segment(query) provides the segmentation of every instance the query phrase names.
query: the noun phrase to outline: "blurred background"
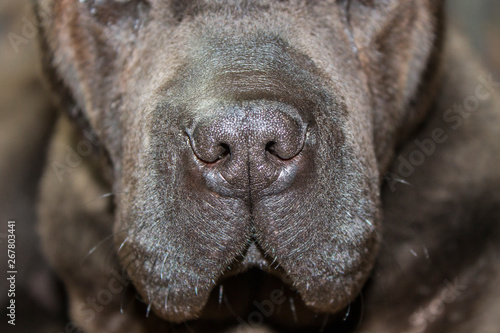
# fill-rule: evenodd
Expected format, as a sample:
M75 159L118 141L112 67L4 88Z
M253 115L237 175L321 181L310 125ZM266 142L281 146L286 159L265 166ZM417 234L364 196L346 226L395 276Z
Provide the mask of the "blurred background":
M0 332L72 332L64 327L68 319L60 315L65 312L63 299L53 295L61 295L60 288L44 261L39 249L34 224L35 218L34 213L36 186L43 161L44 143L50 134L50 125L55 116L49 97L39 78L39 64L37 58L37 30L33 16L29 8L30 0L0 0L0 201L0 282ZM496 77L495 81L500 80L500 0L448 0L449 23L459 28L467 37L487 68ZM8 325L5 311L7 304L7 292L8 286L4 277L7 267L7 224L9 220L16 220L16 244L17 266L16 305L17 309L16 326Z
M481 57L484 63L489 70L494 71L497 78L500 76L500 1L496 0L447 0L449 22L459 28L468 38L472 46Z

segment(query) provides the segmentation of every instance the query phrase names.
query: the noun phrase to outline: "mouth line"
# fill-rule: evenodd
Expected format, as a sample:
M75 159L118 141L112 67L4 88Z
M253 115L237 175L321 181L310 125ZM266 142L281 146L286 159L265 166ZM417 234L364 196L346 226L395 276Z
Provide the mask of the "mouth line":
M245 272L253 268L257 268L264 272L271 274L279 278L283 277L285 273L279 263L265 252L258 243L258 242L255 236L251 236L249 240L248 245L241 255L234 259L232 263L227 268L221 277L224 278L237 275Z

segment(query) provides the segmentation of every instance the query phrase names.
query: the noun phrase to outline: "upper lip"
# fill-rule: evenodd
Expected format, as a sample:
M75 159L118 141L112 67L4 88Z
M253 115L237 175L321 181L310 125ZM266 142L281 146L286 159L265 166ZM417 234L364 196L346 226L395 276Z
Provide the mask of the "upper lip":
M230 276L236 275L244 272L253 267L258 268L266 272L270 273L274 275L282 275L283 271L280 266L272 257L268 256L258 243L254 237L251 237L248 245L242 256L236 258L223 275L224 278Z

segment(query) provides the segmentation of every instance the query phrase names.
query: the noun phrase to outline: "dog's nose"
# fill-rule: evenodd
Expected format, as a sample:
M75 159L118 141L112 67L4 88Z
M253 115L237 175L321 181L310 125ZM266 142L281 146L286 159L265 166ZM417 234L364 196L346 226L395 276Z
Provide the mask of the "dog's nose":
M221 107L215 110L208 111L198 119L189 134L191 146L201 168L205 178L212 189L223 194L233 194L238 191L262 191L271 188L272 192L280 191L293 181L302 149L303 149L307 131L307 124L302 119L294 108L283 103L264 101L258 102L246 103L242 105Z

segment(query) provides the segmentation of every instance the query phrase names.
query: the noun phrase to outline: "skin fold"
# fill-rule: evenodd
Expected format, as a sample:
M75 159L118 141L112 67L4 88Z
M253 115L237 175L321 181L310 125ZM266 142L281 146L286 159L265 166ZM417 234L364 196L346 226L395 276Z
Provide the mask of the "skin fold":
M63 112L54 131L39 197L39 229L46 255L63 280L68 291L72 320L86 332L280 331L405 332L494 332L498 275L497 247L500 193L498 84L482 70L456 33L445 30L441 1L251 1L111 1L40 0L36 3L45 71ZM463 109L449 109L453 104L462 103Z

